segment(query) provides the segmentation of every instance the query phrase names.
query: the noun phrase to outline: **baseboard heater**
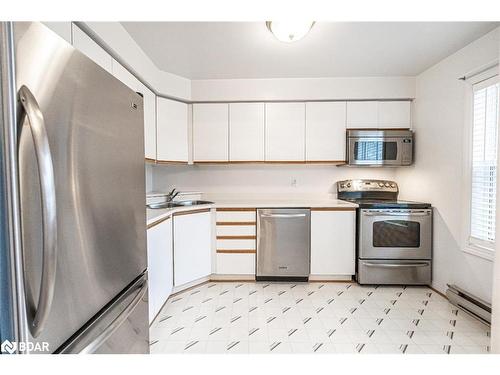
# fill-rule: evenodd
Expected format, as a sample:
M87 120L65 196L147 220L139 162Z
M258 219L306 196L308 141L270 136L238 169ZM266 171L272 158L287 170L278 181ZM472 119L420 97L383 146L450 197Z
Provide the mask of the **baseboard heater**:
M447 284L448 288L446 292L446 295L450 302L464 311L483 322L489 325L491 324L491 304L477 297L476 297L460 288L455 285L451 285Z

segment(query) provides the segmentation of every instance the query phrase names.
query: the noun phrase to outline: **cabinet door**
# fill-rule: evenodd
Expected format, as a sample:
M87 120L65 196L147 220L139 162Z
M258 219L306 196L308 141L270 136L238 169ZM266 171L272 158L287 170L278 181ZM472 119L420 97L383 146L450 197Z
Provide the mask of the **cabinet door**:
M155 160L157 157L156 121L156 95L142 83L138 82L137 92L143 95L144 119L144 130L145 152L145 159Z
M266 161L305 161L305 103L267 103L265 107L266 117Z
M229 144L230 150L229 155L231 161L264 161L264 143L265 130L264 123L264 103L231 103L229 106L229 136L230 134Z
M374 101L361 101L359 102L347 102L347 128L378 128L378 102Z
M156 95L143 84L131 73L113 58L113 75L132 90L133 90L142 95L143 99L144 121L144 132L145 154L145 159L156 160Z
M196 213L174 216L174 285L177 286L185 284L210 275L211 271L211 212L203 212L201 213Z
M226 275L255 275L255 265L256 263L255 254L251 254L243 253L240 254L236 253L232 254L228 253L217 253L216 262L217 260L217 274Z
M72 44L71 35L72 23L68 21L64 22L43 22L43 24L53 31L68 42L68 43Z
M194 161L228 161L228 104L214 103L216 104L193 104L193 141Z
M152 227L147 230L148 254L149 298L149 319L150 323L159 312L171 293L173 288L173 266L172 219L169 218L161 223Z
M405 129L411 127L411 102L407 101L388 101L386 102L379 102L378 122L380 128L401 128Z
M96 43L85 33L79 28L74 24L72 25L73 31L73 46L89 57L92 60L110 73L112 74L112 57L102 48Z
M311 274L316 275L353 275L355 272L355 211L316 211L312 210L311 215Z
M112 59L112 72L114 76L131 89L136 92L138 91L139 82L137 78L124 67L119 63L116 60Z
M175 161L188 162L188 108L187 104L180 102L163 98L157 98L157 157L159 161Z
M306 161L340 161L345 160L346 128L346 102L308 102L306 105Z

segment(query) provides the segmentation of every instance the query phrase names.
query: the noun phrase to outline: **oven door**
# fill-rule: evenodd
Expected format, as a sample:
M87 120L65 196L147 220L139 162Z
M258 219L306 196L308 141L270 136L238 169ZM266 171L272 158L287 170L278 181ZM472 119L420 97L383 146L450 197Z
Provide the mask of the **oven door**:
M432 209L361 209L359 219L359 236L358 240L359 250L359 258L364 259L431 259L432 251Z
M385 138L387 137L359 138L348 138L348 164L351 165L378 166L399 166L403 164L402 156L403 144L403 138Z

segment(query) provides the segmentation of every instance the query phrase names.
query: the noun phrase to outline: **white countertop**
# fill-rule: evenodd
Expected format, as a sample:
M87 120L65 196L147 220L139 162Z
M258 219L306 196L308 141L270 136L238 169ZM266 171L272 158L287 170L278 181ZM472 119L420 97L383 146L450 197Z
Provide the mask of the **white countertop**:
M146 208L146 218L147 222L145 223L149 226L154 223L174 214L174 213L204 209L210 209L216 206L213 204L206 204L202 205L190 206L183 207L179 207L160 209L154 209Z
M299 199L217 199L213 204L209 204L183 207L179 207L164 209L147 209L147 224L148 226L156 222L177 212L191 211L193 210L217 208L358 208L356 204L336 199L322 199L318 200L301 198Z
M307 199L300 198L302 199L246 199L242 200L234 199L222 199L215 202L216 207L221 208L321 208L337 208L339 207L354 208L358 207L358 205L348 202L336 199L323 199L319 200Z

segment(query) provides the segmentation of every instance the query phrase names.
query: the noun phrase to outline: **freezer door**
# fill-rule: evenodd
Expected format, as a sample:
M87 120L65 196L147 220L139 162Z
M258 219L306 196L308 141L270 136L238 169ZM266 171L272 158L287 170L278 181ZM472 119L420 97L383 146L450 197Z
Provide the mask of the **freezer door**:
M72 338L58 353L65 354L114 354L118 353L125 354L144 354L149 353L149 335L147 290L148 286L146 273L144 274L128 288L109 306L101 313L80 333Z
M310 209L286 209L257 209L257 215L258 219L257 224L257 269L256 276L258 280L271 280L274 278L307 278L310 273Z
M27 324L31 333L30 341L49 343L49 350L53 352L111 301L146 269L145 186L143 115L142 98L40 23L14 23L15 62L18 103L18 153L23 255L27 309Z

